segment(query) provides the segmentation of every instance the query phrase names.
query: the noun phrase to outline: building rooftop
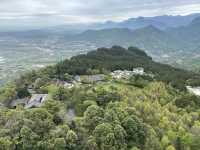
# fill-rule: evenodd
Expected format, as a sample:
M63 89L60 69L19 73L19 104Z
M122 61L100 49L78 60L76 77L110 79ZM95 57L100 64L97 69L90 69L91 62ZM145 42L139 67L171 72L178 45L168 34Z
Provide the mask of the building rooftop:
M105 75L103 74L98 74L96 75L90 75L84 76L84 79L89 82L96 82L105 80Z
M200 87L196 87L186 86L187 90L197 96L200 96Z
M26 108L41 107L43 103L47 100L48 96L48 94L33 94L31 98L25 106L25 108Z
M17 99L12 101L10 105L10 107L14 108L18 106L19 105L23 105L24 106L28 103L28 99L26 98L22 99Z

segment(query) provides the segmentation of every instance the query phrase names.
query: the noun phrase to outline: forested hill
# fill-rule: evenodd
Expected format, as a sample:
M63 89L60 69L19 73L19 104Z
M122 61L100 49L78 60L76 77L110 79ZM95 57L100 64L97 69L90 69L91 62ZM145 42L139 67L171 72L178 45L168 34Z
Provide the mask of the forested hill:
M114 46L111 48L100 48L95 51L89 52L90 53L84 55L80 55L73 57L69 60L66 60L57 64L55 67L56 73L58 76L60 73L60 77L66 73L72 74L74 75L78 74L79 75L87 74L88 69L96 69L100 71L102 74L104 70L111 71L112 71L120 69L125 70L123 69L131 70L134 68L139 67L143 67L147 72L152 73L154 74L157 80L172 84L173 86L178 88L180 89L184 89L186 84L187 85L194 84L199 84L199 78L197 74L183 70L172 67L168 65L158 63L153 61L151 57L150 57L143 51L139 49L134 47L130 47L127 49L125 49L119 46Z
M17 86L23 88L27 86L32 84L39 78L45 81L55 79L64 80L67 73L68 74L73 76L80 75L88 75L96 73L97 74L108 74L113 71L118 70L133 70L133 68L141 67L144 68L145 72L149 73L154 75L154 79L158 81L162 81L173 86L174 87L180 90L185 90L187 85L198 86L200 85L200 78L199 74L180 69L175 68L168 65L159 63L152 60L152 58L148 56L145 52L135 47L129 47L128 49L118 46L114 46L110 48L100 48L94 51L88 52L90 53L78 55L60 62L56 65L47 67L38 71L33 71L21 76L21 79L16 80Z
M137 48L131 47L127 49L117 46L110 48L101 48L84 55L80 55L73 57L69 60L62 61L56 65L47 67L41 70L29 72L25 74L15 81L0 89L0 150L199 150L200 146L200 97L191 94L183 90L186 85L193 84L198 84L199 77L195 74L166 65L155 62L144 52ZM144 69L141 74L131 74L127 77L118 78L118 73L133 73L133 71L124 71L124 69L133 70L133 68L137 70ZM140 69L135 67L142 67ZM122 69L119 71L115 70Z

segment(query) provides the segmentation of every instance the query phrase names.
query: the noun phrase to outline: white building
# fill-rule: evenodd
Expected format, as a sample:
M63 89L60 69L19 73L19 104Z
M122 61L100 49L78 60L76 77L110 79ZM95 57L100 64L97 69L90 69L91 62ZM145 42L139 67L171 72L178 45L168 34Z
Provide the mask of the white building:
M187 90L197 96L200 96L200 87L196 87L186 86Z
M65 82L64 84L64 88L70 89L74 87L74 84L72 83Z
M111 73L111 76L116 79L120 79L123 78L127 79L134 75L144 75L145 74L144 69L145 68L133 68L133 70L132 71L124 70L117 70Z
M133 73L137 75L144 75L145 74L144 70L145 69L141 67L139 68L135 68L133 69Z
M77 75L74 77L75 81L80 82L81 82L81 77Z

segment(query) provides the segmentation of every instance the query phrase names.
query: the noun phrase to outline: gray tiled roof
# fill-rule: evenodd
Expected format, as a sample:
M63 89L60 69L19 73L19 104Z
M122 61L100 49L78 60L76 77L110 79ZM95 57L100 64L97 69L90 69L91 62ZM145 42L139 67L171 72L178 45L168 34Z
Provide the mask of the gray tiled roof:
M26 105L28 101L28 99L26 98L24 99L17 99L12 101L10 105L12 107L16 107L18 105Z
M33 94L33 95L26 105L25 108L39 107L42 106L43 103L47 100L48 96L48 94Z

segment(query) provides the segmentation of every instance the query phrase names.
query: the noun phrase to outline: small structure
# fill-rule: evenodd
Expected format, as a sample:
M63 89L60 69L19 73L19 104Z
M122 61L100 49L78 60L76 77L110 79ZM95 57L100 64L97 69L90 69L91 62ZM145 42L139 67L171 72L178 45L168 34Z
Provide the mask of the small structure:
M81 80L80 76L76 75L74 78L75 81L80 82L81 82Z
M133 68L133 70L132 71L126 70L117 70L111 73L111 76L116 79L122 79L120 78L129 79L131 76L136 75L149 75L144 72L144 68Z
M6 108L5 107L3 103L0 103L0 109L2 108Z
M37 107L41 107L44 102L48 99L48 94L33 94L30 100L29 100L25 106L26 109L31 108Z
M62 81L58 79L55 79L51 82L57 86L63 86L65 88L70 89L74 87L77 82L75 81L70 82L64 81Z
M98 74L96 75L89 75L83 76L82 80L83 78L82 82L86 82L91 83L103 81L105 80L105 75L103 74Z
M74 87L74 84L72 83L65 82L64 84L64 88L70 89Z
M75 111L73 108L69 108L71 109L68 109L66 116L67 118L67 120L70 124L76 116Z
M111 74L113 78L118 79L124 78L127 79L134 74L133 73L132 71L124 70L117 70L111 73Z
M17 99L12 101L9 106L12 108L16 108L17 106L21 106L25 107L28 102L28 99L26 98L22 99Z
M200 87L196 87L186 86L187 90L197 96L200 96Z
M132 74L140 75L144 75L145 74L144 70L145 69L141 67L139 68L134 68L132 72L134 73Z
M31 94L36 94L36 90L35 92L34 87L33 85L29 85L27 90L29 90L27 91Z

